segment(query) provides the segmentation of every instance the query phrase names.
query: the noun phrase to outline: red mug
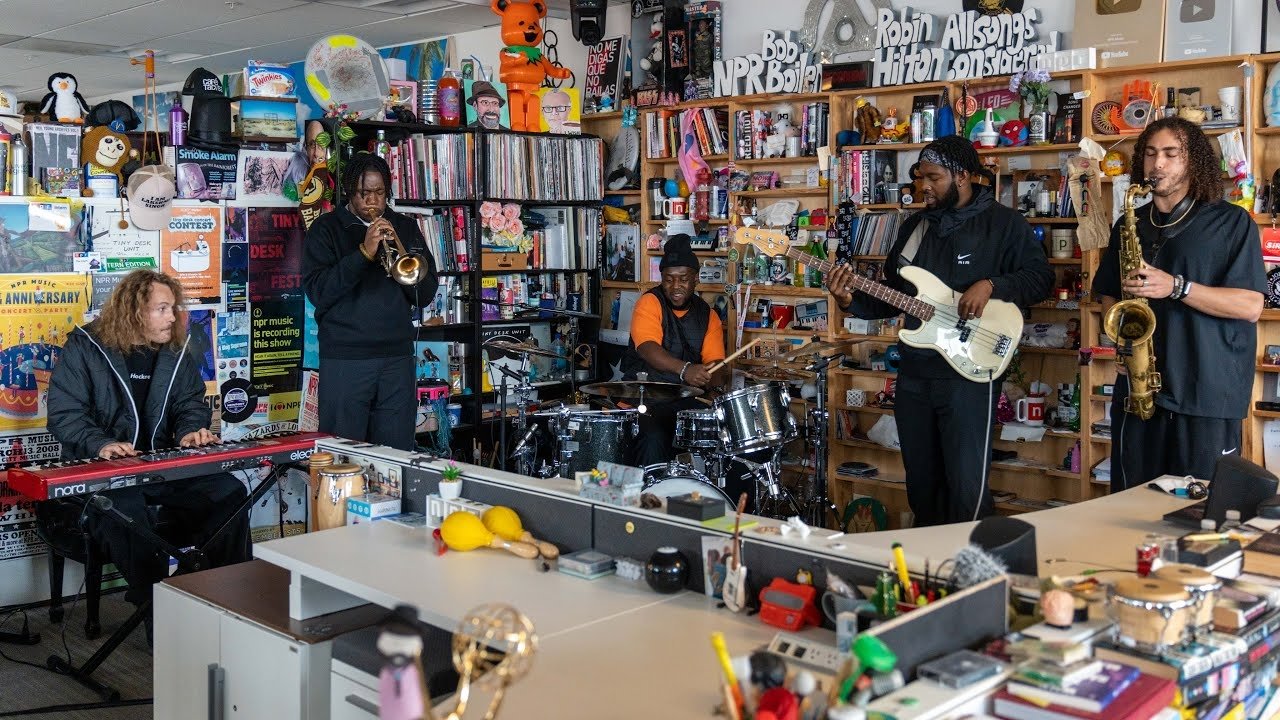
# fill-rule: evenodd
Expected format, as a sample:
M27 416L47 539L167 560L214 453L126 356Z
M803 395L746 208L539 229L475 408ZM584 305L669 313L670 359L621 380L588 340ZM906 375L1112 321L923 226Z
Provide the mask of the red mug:
M779 329L785 329L791 322L794 318L794 306L790 305L775 304L770 307L770 314L774 328Z
M1016 405L1016 420L1026 425L1033 426L1042 426L1044 422L1045 400L1044 396L1033 395L1017 400Z

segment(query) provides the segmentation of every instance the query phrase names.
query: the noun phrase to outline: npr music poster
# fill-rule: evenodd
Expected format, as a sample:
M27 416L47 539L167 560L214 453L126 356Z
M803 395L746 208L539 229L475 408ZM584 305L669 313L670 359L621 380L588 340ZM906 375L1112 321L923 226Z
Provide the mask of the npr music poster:
M45 425L48 383L52 371L61 354L61 347L68 333L82 320L89 305L89 278L85 275L52 274L48 275L8 276L0 284L0 435L10 435L15 431L44 429Z

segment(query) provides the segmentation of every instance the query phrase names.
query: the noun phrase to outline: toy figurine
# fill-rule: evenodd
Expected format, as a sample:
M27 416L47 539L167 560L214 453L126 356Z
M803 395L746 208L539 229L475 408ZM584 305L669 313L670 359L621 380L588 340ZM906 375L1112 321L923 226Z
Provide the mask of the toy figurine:
M122 169L130 159L129 155L131 148L130 140L123 130L123 124L117 120L109 126L96 126L86 131L81 142L81 158L85 160L84 170L86 181L82 194L91 194L87 181L90 176L114 175L117 182L117 189L123 185Z
M428 716L429 698L420 658L425 644L416 626L418 612L415 608L405 605L396 606L391 616L382 623L376 643L377 649L387 660L379 675L379 707L381 720L418 720Z
M501 37L506 46L499 52L500 60L499 78L507 85L511 129L519 131L538 131L541 112L538 91L547 76L564 80L571 75L567 68L554 66L542 53L539 47L544 37L540 21L547 13L546 5L541 1L523 2L512 0L492 0L490 9L501 17Z
M1059 628L1069 628L1072 624L1074 618L1075 608L1074 598L1069 592L1058 589L1043 592L1040 603L1041 610L1047 624Z
M74 75L59 72L53 74L48 78L47 85L49 91L43 98L40 112L47 114L54 120L58 122L82 124L89 109L87 103L77 90L77 81Z

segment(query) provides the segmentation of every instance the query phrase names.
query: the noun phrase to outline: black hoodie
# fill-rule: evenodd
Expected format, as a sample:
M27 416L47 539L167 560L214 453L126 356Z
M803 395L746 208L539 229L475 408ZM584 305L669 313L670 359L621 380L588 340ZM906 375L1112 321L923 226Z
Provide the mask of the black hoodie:
M1042 245L1037 241L1027 221L1014 210L995 202L993 192L985 186L975 186L973 199L963 207L919 212L907 218L899 229L898 236L885 262L885 284L912 295L914 288L898 276L903 248L919 223L927 220L929 224L911 264L930 272L955 291L963 292L976 282L990 279L994 285L992 299L1009 301L1024 309L1050 297L1055 278ZM934 350L900 344L900 372L924 377L951 377L956 371ZM852 302L844 311L861 318L885 318L901 314L900 310L861 292L855 292ZM914 328L920 323L909 317L908 326Z
M399 285L387 277L379 257L372 261L365 258L360 249L368 227L346 207L342 206L315 219L306 236L303 266L303 282L306 295L314 306L318 330L319 353L321 357L360 359L412 356L415 336L412 307L432 303L438 286L437 272L417 224L413 219L388 208L384 214L408 251L420 253L427 264L423 278L414 286Z
M60 358L51 375L47 401L47 428L61 442L63 459L84 459L96 457L103 446L118 440L153 449L174 447L188 433L210 427L211 408L205 401L205 384L201 377L198 361L185 345L180 352L166 346L159 349L147 399L140 408L135 404L128 380L129 374L124 355L106 347L94 335L95 323L69 332Z

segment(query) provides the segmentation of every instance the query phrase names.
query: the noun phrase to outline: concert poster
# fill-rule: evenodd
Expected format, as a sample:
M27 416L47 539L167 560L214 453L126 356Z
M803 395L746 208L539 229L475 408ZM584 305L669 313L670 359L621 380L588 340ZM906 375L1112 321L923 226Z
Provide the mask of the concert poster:
M13 276L0 283L0 435L11 434L15 431L43 429L45 425L48 382L66 336L84 317L90 298L89 278L85 275L53 274L49 275Z
M300 302L303 296L301 280L301 264L303 233L301 220L295 208L250 208L247 216L249 299L252 304L262 300L295 298Z
M205 207L175 206L167 227L160 231L160 270L176 278L183 286L187 306L220 308L223 302L222 287L222 209L218 207Z

